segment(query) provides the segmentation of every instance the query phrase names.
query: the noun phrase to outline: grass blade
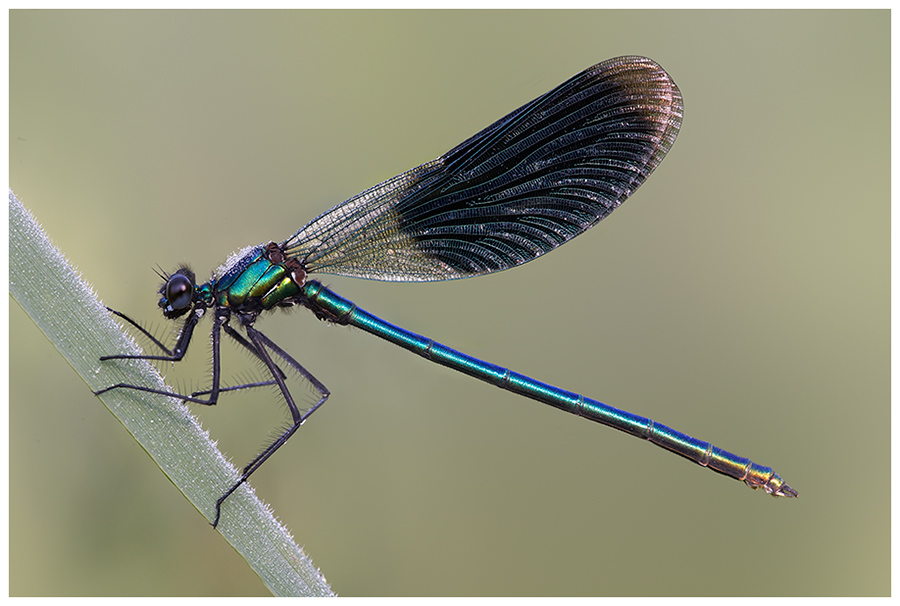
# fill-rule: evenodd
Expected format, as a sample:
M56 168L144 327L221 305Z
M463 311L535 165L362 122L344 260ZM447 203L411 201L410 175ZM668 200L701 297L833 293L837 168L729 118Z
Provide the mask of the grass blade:
M115 322L93 292L50 241L33 217L9 191L9 273L10 293L92 390L122 382L169 390L160 375L149 363L135 360L125 364L101 364L98 357L111 352L140 353L136 344ZM114 390L101 396L103 403L154 460L163 472L208 521L213 519L216 499L238 478L238 472L216 447L186 407L177 400L168 397L129 390ZM229 498L218 527L219 532L246 561L275 595L333 595L323 576L282 525L273 516L269 508L256 497L249 485L245 484Z

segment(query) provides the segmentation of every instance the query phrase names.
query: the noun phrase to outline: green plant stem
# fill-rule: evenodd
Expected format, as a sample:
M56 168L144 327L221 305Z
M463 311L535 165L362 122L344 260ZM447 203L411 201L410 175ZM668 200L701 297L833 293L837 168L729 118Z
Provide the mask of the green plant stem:
M54 246L32 216L9 191L9 279L11 295L26 312L93 391L121 382L170 391L157 371L146 361L133 360L126 364L103 364L99 357L110 352L140 353L134 341L124 333L92 291ZM120 389L105 393L100 399L192 504L210 521L214 515L216 499L238 478L238 472L211 441L207 433L179 400L160 395ZM323 576L282 525L275 520L269 508L256 497L249 485L245 484L228 499L217 530L246 561L275 595L333 595Z

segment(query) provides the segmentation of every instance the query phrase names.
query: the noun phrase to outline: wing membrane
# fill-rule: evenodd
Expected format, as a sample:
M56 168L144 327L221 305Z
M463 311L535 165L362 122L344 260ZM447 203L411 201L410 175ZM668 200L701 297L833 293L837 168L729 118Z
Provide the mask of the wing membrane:
M502 270L530 261L573 238L603 219L629 197L656 167L673 144L681 124L683 105L680 91L665 71L651 60L639 57L619 57L591 67L488 127L440 157L386 181L346 201L312 221L286 242L290 254L304 259L308 271L394 281L429 281L461 278Z

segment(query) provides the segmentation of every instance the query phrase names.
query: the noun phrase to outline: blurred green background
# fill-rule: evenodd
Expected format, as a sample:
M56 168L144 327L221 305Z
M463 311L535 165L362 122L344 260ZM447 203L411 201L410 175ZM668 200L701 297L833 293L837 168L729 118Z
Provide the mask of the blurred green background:
M799 500L776 500L635 439L428 363L360 331L324 325L304 310L265 318L258 324L332 389L332 399L252 480L341 595L890 595L889 223L890 12L800 11L106 12L11 11L10 18L10 186L106 302L172 335L156 309L157 264L168 270L188 260L201 277L241 246L285 238L325 209L388 177L435 157L498 118L594 63L623 54L644 54L660 62L679 84L685 99L684 127L670 155L632 200L589 234L517 270L459 282L404 285L324 277L338 292L386 319L477 356L656 420L774 468L801 493ZM168 481L12 301L10 308L10 594L15 595L266 595L262 583ZM243 466L285 417L274 396L262 392L195 412L235 463ZM183 368L165 368L175 384L194 386L208 374L208 340L200 336ZM246 355L228 346L223 364L227 381L256 371Z

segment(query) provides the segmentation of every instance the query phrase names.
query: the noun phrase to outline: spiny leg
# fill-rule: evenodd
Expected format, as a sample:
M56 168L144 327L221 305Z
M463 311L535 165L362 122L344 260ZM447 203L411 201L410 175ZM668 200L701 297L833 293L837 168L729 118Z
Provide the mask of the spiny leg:
M186 402L192 402L205 405L216 405L220 389L220 329L227 321L227 316L220 316L216 315L211 332L212 342L212 366L213 373L211 389L207 392L210 398L205 399L169 391L159 390L131 384L119 383L94 392L96 396L118 388L130 389L149 393L153 393L178 398ZM183 359L192 336L195 327L199 319L203 314L203 309L194 309L185 321L176 344L169 356L124 355L103 356L99 360L126 359L158 360L175 362ZM150 334L125 315L114 312L142 330L146 334ZM169 350L156 341L165 350Z
M225 332L247 350L256 358L265 363L255 346L242 337L236 330L226 323L222 327ZM278 383L273 379L268 380L248 383L220 388L220 394L225 392L236 391L258 387L275 385ZM209 394L210 390L195 391L191 395L194 397ZM286 379L286 375L279 367L278 370L282 379Z
M279 448L284 445L287 441L306 420L314 412L328 399L330 392L325 386L294 359L262 333L254 328L249 324L245 324L245 328L258 356L267 366L284 397L292 416L292 425L243 469L241 477L218 500L216 504L216 516L211 526L216 527L220 519L222 503L242 484ZM290 366L313 385L320 394L318 402L305 412L301 414L292 397L285 383L282 372L273 361L266 348L270 349L277 354Z
M174 354L159 340L154 335L133 319L123 313L106 306L106 308L109 312L121 318L138 330L146 337L154 343L157 347L171 356ZM113 358L116 356L100 357L101 360Z

